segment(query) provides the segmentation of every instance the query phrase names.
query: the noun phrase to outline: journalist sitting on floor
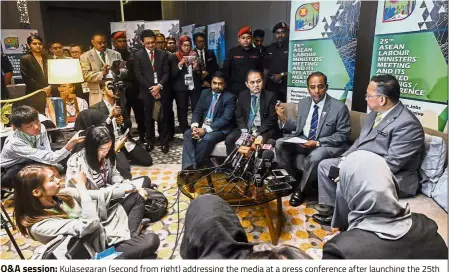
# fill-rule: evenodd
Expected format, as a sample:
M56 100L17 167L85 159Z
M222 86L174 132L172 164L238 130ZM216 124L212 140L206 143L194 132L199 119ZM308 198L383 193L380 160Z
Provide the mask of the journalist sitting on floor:
M152 233L142 234L142 222L147 192L143 189L134 190L133 186L129 183L129 188L117 188L113 190L86 190L87 179L83 171L72 177L71 182L75 188L65 188L60 190L59 179L55 177L53 172L48 166L30 165L22 169L18 174L14 190L15 204L15 217L20 233L44 244L49 243L59 236L72 236L83 240L96 252L100 252L113 245L116 251L122 252L125 259L144 259L152 257L158 248L160 242L158 236ZM117 203L111 204L112 199L124 198Z
M150 178L146 176L135 178L131 180L122 178L123 177L116 168L115 153L110 131L106 127L100 126L100 127L91 128L87 132L84 148L72 155L69 159L67 164L68 166L66 174L66 186L71 187L72 185L70 179L82 172L85 174L88 180L86 187L90 190L96 190L100 188L113 186L114 187L128 186L132 184L138 188L149 188L153 187Z

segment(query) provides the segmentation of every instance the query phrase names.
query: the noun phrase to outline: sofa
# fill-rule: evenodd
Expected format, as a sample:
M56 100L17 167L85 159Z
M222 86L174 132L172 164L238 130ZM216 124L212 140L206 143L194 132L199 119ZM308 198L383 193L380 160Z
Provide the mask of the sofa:
M446 241L448 241L448 219L447 214L434 199L440 189L442 191L447 190L448 163L447 158L448 134L424 127L426 138L426 152L422 168L428 166L430 169L431 167L432 156L436 164L433 175L431 169L426 170L420 169L420 173L424 180L420 186L420 192L414 197L403 199L400 201L410 204L411 211L424 214L436 221L439 227L439 232ZM367 114L355 111L350 111L351 122L352 124L348 143L352 144L359 136L362 126L367 118ZM297 104L289 103L282 103L287 118L291 119L297 117ZM227 157L225 142L221 142L216 145L210 156ZM441 154L432 147L441 146ZM430 176L435 176L431 180L424 174L426 173ZM301 157L297 157L296 160L301 162ZM439 138L431 137L432 136L440 137ZM439 142L443 143L442 147ZM426 164L430 161L430 165ZM437 164L436 161L441 161Z

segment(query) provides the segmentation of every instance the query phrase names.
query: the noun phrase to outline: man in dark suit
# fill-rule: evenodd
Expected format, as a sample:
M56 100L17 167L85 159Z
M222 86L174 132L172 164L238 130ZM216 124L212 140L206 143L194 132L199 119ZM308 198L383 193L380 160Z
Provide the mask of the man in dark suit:
M224 140L227 135L233 128L234 113L236 106L236 96L227 92L223 92L226 85L224 75L220 72L216 72L213 76L211 83L212 87L203 91L201 95L196 108L193 114L191 128L184 132L182 170L191 165L198 163L207 158L214 148L217 143Z
M200 61L201 65L201 72L202 88L210 88L210 83L212 79L212 75L220 69L218 65L216 56L212 50L208 50L205 45L205 37L204 33L198 32L193 35L193 40L196 47L194 51L197 53L197 56Z
M294 176L295 172L294 168L304 171L300 183L293 194L290 200L290 205L295 207L301 205L306 192L306 185L310 186L313 181L317 178L317 167L320 162L325 159L337 156L346 150L347 146L347 142L351 127L349 112L347 106L343 103L333 98L326 94L328 89L327 78L322 72L314 72L307 78L308 91L310 96L299 101L298 108L297 121L286 120L282 107L277 107L277 114L285 130L296 131L291 136L277 140L276 145L276 161L286 166L287 171ZM306 142L298 144L286 142L288 138L299 137Z
M141 146L136 144L133 140L126 139L125 141L120 142L120 136L128 129L132 128L132 123L127 113L126 109L121 110L121 108L115 104L115 100L116 98L112 90L101 83L101 89L103 96L103 100L90 108L101 112L107 116L106 122L107 126L111 126L115 139L115 148L120 150L116 153L117 167L118 170L124 178L131 179L130 166L128 159L130 159L133 164L137 164L143 166L152 166L152 158Z
M262 143L266 143L269 138L278 139L282 134L277 124L278 119L275 111L276 99L276 95L263 89L263 74L258 70L253 69L248 72L246 84L249 90L240 93L237 101L236 118L237 128L227 136L225 142L228 154L232 153L235 147L235 143L243 131L263 138Z
M372 77L366 92L366 98L368 107L372 110L363 126L359 137L350 148L339 158L325 160L320 163L318 169L319 195L319 204L322 204L334 207L335 203L336 189L336 183L329 178L328 175L332 166L340 168L343 160L351 153L358 150L367 150L383 157L394 175L398 184L400 197L412 196L416 194L419 185L420 177L418 171L422 160L422 156L424 149L424 132L422 126L416 116L400 102L400 86L398 81L393 75L381 75ZM322 224L330 224L332 218L330 214L315 215L314 220Z
M162 103L163 119L158 121L162 122L162 126L160 140L162 148L162 152L166 153L169 151L169 147L168 143L170 139L168 131L169 129L169 123L167 120L166 112L165 108L173 106L163 103L168 100L164 98L172 93L169 88L163 88L169 79L169 73L168 56L165 52L155 49L156 45L156 36L152 30L144 30L140 35L140 39L144 47L135 54L134 65L135 74L140 84L140 92L139 97L143 100L145 109L145 116L146 134L148 146L148 150L153 150L155 143L155 129L153 115L155 101L159 99Z

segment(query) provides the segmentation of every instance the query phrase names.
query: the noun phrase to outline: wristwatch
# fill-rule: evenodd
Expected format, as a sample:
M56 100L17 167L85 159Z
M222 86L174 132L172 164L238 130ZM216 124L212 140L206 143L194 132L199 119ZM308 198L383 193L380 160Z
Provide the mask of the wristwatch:
M319 141L316 142L316 147L320 147L321 145Z

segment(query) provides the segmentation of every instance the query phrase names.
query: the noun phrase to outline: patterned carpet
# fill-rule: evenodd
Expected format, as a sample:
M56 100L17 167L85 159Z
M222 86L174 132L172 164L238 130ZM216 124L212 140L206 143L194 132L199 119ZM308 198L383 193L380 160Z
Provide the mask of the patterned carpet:
M150 177L154 183L158 184L158 190L164 193L168 199L169 203L168 213L161 221L151 224L146 231L154 232L160 237L161 243L157 254L159 259L169 259L172 254L176 242L179 225L180 238L186 210L189 204L189 199L181 193L179 205L177 201L178 190L176 183L177 174L181 167L182 147L182 134L177 134L175 139L170 143L170 153L163 154L157 146L151 153L154 165L150 167L144 167L132 166L132 173L133 177L146 175ZM308 202L296 208L289 206L289 197L284 197L283 202L283 211L285 218L285 223L280 236L278 244L292 245L304 250L314 258L321 258L321 251L324 237L331 234L331 230L312 221L312 215L323 209L314 202ZM256 248L265 248L272 243L265 219L264 208L259 208L244 208L237 210L237 214L241 221L242 225L248 234L249 241L258 244ZM8 237L4 229L0 229L0 259L20 259ZM38 247L40 243L24 237L18 231L13 231L14 237L19 245L26 259L31 259L34 249ZM14 203L11 199L2 200L9 215L12 216ZM172 258L177 259L181 258L179 254L180 240ZM272 213L276 214L276 201L272 201L271 205Z

